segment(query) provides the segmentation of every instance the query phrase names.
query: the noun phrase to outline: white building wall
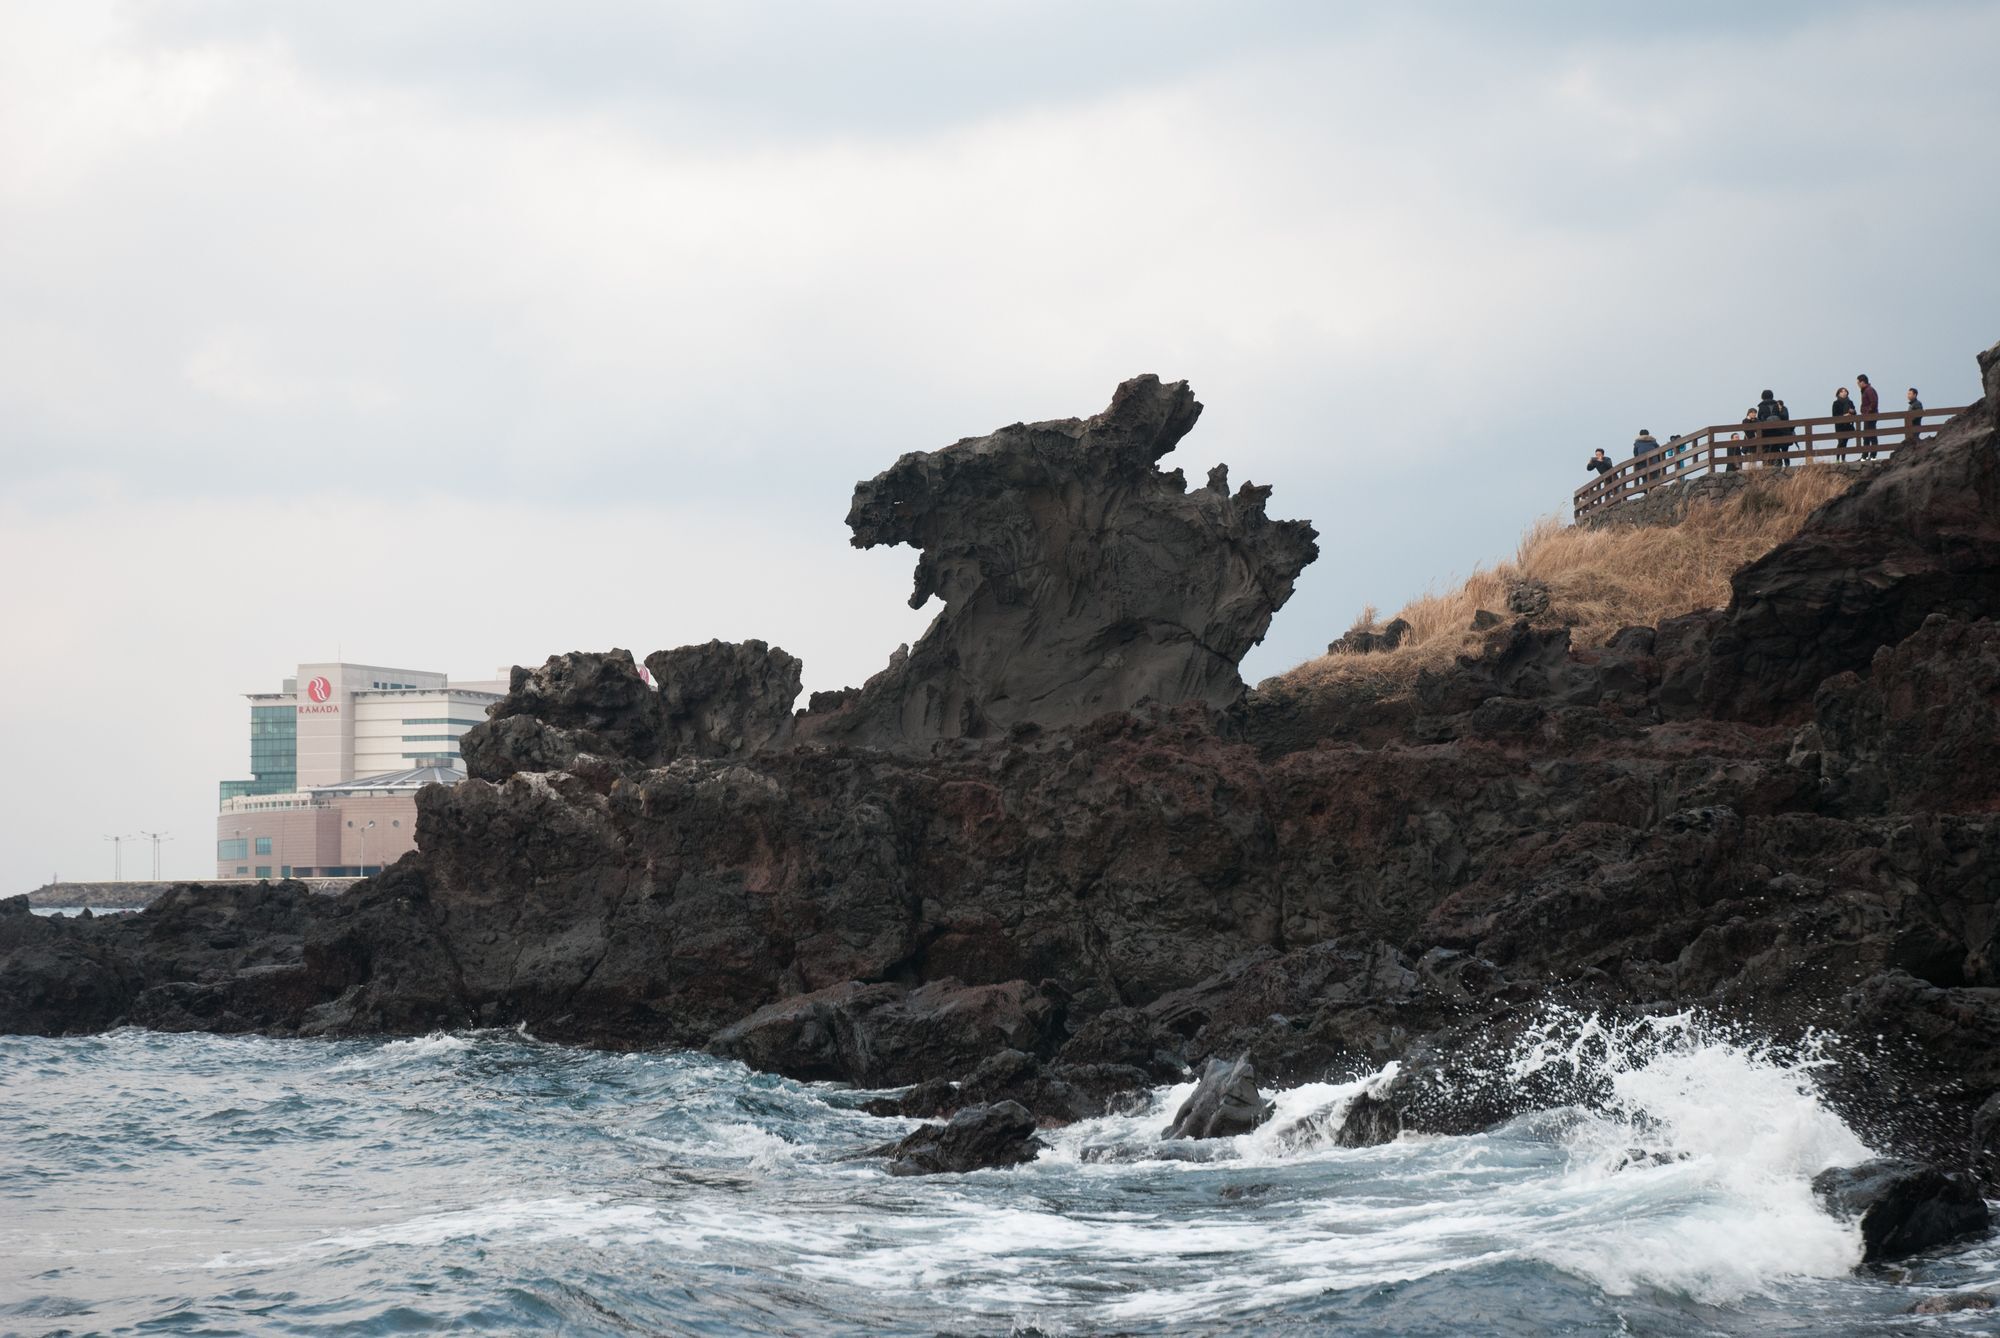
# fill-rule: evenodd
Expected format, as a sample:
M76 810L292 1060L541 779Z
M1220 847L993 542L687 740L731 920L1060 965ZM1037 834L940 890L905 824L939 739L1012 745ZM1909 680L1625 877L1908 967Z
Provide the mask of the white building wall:
M301 788L336 783L370 772L356 770L356 692L375 692L375 683L399 683L422 689L443 689L448 681L444 674L373 665L333 662L299 664L295 699L298 716L298 783ZM381 770L406 769L401 764ZM314 693L315 684L321 685L321 693Z
M459 758L459 739L471 726L483 722L487 705L497 696L454 689L440 692L361 692L354 697L354 777L363 777L407 770L424 764L423 758Z

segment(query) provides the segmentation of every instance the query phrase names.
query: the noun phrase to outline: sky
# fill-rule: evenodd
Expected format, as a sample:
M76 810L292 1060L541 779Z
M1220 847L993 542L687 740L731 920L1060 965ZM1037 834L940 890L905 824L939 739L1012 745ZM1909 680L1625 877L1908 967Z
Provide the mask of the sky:
M1403 4L849 0L845 3L427 0L306 6L255 0L0 0L0 883L0 895L112 873L111 834L162 830L166 877L211 875L216 782L248 774L247 702L305 661L341 658L480 678L563 651L762 638L803 657L808 691L861 682L936 612L906 608L914 552L851 549L843 522L852 486L905 454L1020 421L1094 414L1132 374L1189 379L1207 409L1166 466L1273 485L1270 514L1313 521L1322 553L1243 670L1253 682L1319 653L1368 604L1388 609L1507 554L1536 518L1562 510L1591 450L1737 418L1765 386L1815 414L1863 370L1897 402L1910 384L1934 407L1977 397L1976 352L2000 339L1998 3ZM126 847L126 876L149 872L150 852Z

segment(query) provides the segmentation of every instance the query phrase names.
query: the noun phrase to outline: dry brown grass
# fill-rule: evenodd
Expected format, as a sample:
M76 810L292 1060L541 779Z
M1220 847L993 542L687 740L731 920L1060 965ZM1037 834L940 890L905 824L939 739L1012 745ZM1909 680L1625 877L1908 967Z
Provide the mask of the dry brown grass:
M1329 653L1282 674L1281 681L1296 688L1348 685L1391 691L1412 683L1420 669L1446 667L1458 655L1475 649L1481 638L1469 629L1475 612L1487 609L1506 618L1508 589L1527 578L1549 586L1552 607L1535 622L1570 626L1576 646L1598 645L1618 630L1728 603L1730 575L1796 533L1811 512L1852 484L1852 473L1828 467L1812 466L1760 473L1748 487L1720 503L1695 503L1678 526L1587 528L1563 525L1555 516L1541 519L1524 535L1513 560L1475 571L1458 589L1423 595L1398 613L1412 628L1397 650L1362 655ZM1371 606L1355 624L1355 629L1381 630Z

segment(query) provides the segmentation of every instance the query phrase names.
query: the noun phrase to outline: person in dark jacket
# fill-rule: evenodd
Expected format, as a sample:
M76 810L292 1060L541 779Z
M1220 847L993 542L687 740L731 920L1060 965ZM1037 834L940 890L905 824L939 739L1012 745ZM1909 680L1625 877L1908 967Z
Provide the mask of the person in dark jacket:
M1757 421L1757 410L1754 406L1745 412L1742 420L1743 430L1732 436L1726 453L1732 462L1727 465L1726 472L1736 472L1755 450L1752 440L1757 434L1754 425Z
M1756 412L1756 421L1762 426L1757 434L1759 441L1758 449L1767 456L1781 449L1776 439L1783 430L1781 424L1786 417L1772 390L1767 388L1762 393ZM1772 462L1768 459L1764 462L1768 465Z
M1907 420L1907 430L1904 444L1914 444L1919 438L1919 427L1924 408L1916 388L1912 387L1907 390L1907 411L1917 416Z
M1836 419L1837 450L1836 459L1840 462L1845 462L1855 429L1853 421L1856 413L1856 407L1846 387L1839 387L1830 409L1830 415Z
M1632 444L1633 457L1643 457L1658 449L1660 443L1651 435L1649 430L1642 428ZM1644 481L1652 481L1660 477L1660 471L1656 470L1642 475Z
M1601 477L1615 468L1614 462L1610 460L1603 449L1599 447L1586 463L1586 469L1594 472Z
M1879 412L1879 394L1866 374L1857 374L1856 380L1860 395L1860 403L1862 460L1874 460L1877 456L1878 439L1874 432L1876 425L1875 415Z

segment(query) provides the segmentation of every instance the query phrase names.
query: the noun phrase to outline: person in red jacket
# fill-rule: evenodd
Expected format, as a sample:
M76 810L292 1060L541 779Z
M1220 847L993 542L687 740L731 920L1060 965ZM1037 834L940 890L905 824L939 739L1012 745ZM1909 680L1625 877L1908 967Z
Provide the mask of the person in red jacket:
M1879 412L1879 394L1866 374L1857 374L1856 379L1861 398L1860 406L1862 438L1861 443L1863 449L1861 459L1870 460L1877 458L1878 437L1873 433L1877 423L1873 416Z

